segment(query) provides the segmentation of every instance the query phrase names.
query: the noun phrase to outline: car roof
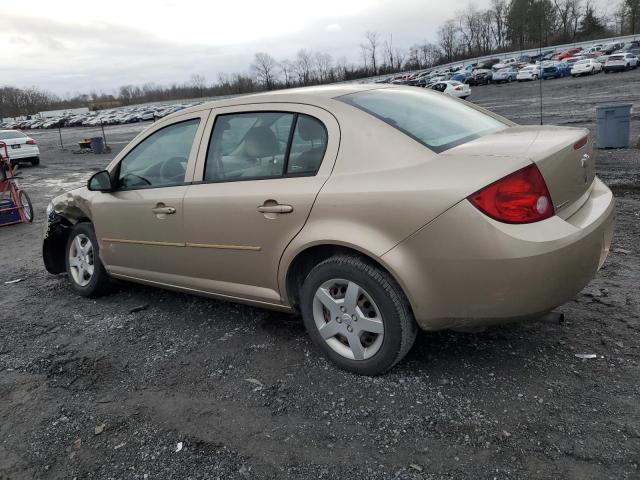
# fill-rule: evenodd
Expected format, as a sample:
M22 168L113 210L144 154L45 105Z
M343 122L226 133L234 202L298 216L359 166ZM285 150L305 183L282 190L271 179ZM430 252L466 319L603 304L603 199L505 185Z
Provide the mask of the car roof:
M181 110L172 115L180 115L205 109L226 107L230 106L265 103L300 103L321 106L331 103L331 100L337 97L353 93L377 89L397 88L397 85L383 84L372 84L344 84L320 86L302 87L265 92L253 94L242 95L203 103L186 109Z

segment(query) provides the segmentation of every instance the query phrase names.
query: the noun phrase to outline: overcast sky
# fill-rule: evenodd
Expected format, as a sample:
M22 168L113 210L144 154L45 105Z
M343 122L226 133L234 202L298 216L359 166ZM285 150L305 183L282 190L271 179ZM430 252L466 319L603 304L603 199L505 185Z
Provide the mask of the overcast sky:
M0 20L0 85L37 86L62 95L88 92L92 90L111 92L120 85L129 84L186 82L192 74L201 74L210 82L216 81L218 73L246 72L255 52L266 51L279 60L293 57L300 48L329 52L335 59L344 56L350 61L358 61L360 44L367 30L378 31L386 38L392 32L394 45L405 48L424 39L435 40L438 26L466 4L462 2L423 0L320 0L312 2L301 0L159 0L153 1L131 0L30 0L26 2L2 0ZM474 0L478 8L487 5L490 0Z

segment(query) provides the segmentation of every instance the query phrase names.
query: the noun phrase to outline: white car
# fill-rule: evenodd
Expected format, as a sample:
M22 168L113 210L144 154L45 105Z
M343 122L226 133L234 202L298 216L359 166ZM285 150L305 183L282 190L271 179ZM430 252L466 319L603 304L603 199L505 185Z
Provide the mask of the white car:
M638 67L638 57L630 53L619 53L617 54L610 55L604 65L604 72L608 73L612 71L618 71L627 70Z
M20 162L29 162L34 166L39 164L40 159L39 158L40 152L35 140L29 137L23 133L17 130L0 130L0 141L5 143L7 147L7 153L12 164L16 164Z
M516 76L517 81L519 82L523 81L536 80L540 77L540 66L531 64L525 66L519 70Z
M583 75L590 75L595 74L601 72L603 67L601 63L592 58L584 59L577 62L572 66L571 71L572 76L575 77Z
M430 88L448 95L460 98L465 99L471 94L471 88L466 84L457 81L451 80L434 83Z
M518 63L516 58L508 58L497 64L493 65L492 70L495 72L502 69L512 66L515 67L517 63Z

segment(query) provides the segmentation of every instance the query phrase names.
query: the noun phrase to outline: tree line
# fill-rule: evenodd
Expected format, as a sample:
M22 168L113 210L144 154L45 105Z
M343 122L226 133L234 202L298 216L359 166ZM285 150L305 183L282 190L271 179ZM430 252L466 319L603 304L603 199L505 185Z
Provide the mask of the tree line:
M186 83L167 85L147 84L122 86L113 94L93 92L63 98L35 87L23 89L8 86L0 88L0 118L34 114L39 111L87 106L96 110L114 106L249 93L274 89L323 84L431 67L476 56L583 41L611 36L640 34L640 0L620 0L612 15L606 16L599 13L591 0L491 0L490 7L480 10L472 3L438 28L436 41L425 41L406 47L394 45L392 34L385 35L374 31L367 32L359 46L359 62L350 62L344 57L334 59L330 54L302 49L291 59L277 60L266 52L255 53L248 72L218 75L217 81L210 83L201 75L193 75Z

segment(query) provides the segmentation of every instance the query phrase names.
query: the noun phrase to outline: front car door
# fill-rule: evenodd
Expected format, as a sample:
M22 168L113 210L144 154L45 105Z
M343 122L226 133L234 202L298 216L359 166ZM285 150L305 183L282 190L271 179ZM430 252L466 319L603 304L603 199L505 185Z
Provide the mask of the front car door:
M302 104L258 104L213 109L198 160L193 184L187 190L184 200L186 246L189 251L188 270L192 280L192 288L232 298L239 298L270 304L281 304L277 278L279 261L285 248L305 224L317 195L332 171L339 147L339 128L335 117L323 109Z
M172 276L178 273L179 267L184 260L183 199L188 184L192 179L201 138L210 110L203 110L154 124L120 154L108 168L117 185L113 192L97 194L92 200L91 207L94 226L100 246L101 258L107 270L113 275L171 284Z

